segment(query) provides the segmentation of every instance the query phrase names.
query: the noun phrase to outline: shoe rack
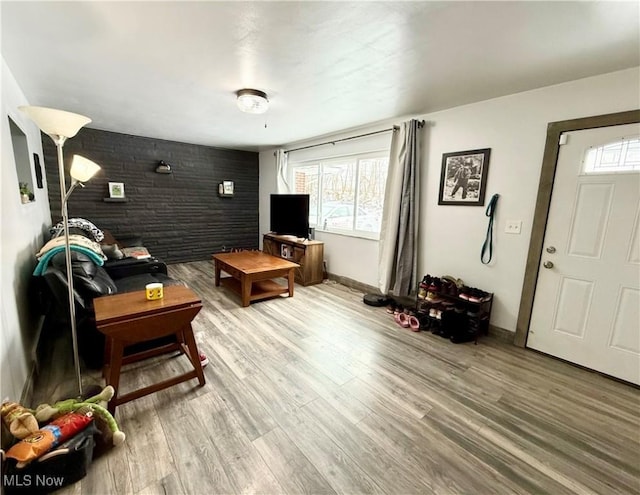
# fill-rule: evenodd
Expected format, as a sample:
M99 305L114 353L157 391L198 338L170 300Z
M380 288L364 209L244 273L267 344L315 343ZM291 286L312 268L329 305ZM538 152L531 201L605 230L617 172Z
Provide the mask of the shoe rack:
M423 327L455 343L469 342L473 340L477 343L480 334L487 334L489 325L493 300L493 294L476 288L465 286L460 279L456 280L450 277L440 278L426 275L420 283L418 288L416 300L416 309Z

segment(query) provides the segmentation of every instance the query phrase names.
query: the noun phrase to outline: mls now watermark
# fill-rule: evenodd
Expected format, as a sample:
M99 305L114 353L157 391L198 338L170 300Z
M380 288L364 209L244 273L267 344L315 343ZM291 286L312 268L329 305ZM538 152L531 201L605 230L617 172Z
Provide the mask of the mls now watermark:
M2 480L4 487L46 487L51 488L62 487L64 482L64 476L33 475L31 474L10 474L12 475L3 474Z

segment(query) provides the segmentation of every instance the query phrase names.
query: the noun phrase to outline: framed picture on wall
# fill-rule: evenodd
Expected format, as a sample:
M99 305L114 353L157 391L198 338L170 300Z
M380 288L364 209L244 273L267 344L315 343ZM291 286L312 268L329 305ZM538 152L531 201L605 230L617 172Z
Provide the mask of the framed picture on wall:
M108 182L109 188L109 192L110 198L123 198L125 197L124 190L124 183L112 182Z
M443 154L438 205L455 205L484 206L486 184L490 153L490 149L480 149Z
M34 163L34 167L36 179L36 184L38 188L39 189L43 189L43 181L42 170L41 168L39 155L37 153L33 153Z
M234 182L232 181L227 180L223 181L223 194L228 195L233 195L234 193Z

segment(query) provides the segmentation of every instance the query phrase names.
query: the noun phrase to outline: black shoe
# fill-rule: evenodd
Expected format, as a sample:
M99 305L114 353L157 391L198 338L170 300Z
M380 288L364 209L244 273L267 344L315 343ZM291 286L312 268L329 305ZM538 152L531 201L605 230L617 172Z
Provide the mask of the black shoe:
M458 332L450 337L451 342L456 343L463 343L472 341L476 339L476 335L475 332L468 331Z

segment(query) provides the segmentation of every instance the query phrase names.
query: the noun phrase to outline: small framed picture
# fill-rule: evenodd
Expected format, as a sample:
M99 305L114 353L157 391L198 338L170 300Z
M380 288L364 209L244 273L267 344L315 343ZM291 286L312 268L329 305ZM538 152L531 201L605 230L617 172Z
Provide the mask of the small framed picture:
M43 181L42 170L41 168L39 155L37 153L33 153L34 162L34 166L36 178L36 182L38 189L43 189Z
M480 149L443 154L438 205L444 205L484 206L485 193L490 153L490 149Z
M125 197L124 190L124 183L110 182L108 183L109 187L109 192L110 198L123 198Z
M287 245L283 244L281 246L281 257L284 258L289 259L293 256L292 255L291 247Z
M223 194L226 195L233 195L234 193L234 182L225 180L224 182L223 180Z

